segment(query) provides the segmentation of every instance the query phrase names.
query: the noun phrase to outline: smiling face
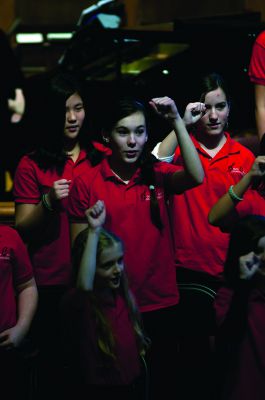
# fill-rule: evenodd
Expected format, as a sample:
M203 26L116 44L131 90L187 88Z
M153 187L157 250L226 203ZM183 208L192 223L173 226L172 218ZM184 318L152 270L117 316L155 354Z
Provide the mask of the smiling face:
M124 268L124 259L123 261L124 253L123 248L121 242L116 242L109 246L103 249L99 257L99 262L96 270L95 283L97 287L103 288L118 289L120 285L121 278Z
M83 102L79 94L75 93L69 97L66 102L66 109L65 122L64 133L66 138L71 139L75 139L78 135L83 124L83 123L85 116L85 112Z
M138 111L118 121L113 128L110 134L109 141L110 147L112 150L112 159L116 162L121 162L127 164L135 164L141 155L145 145L147 138L146 126L145 117L143 113Z
M206 111L205 113L198 123L198 128L204 133L208 135L221 135L224 131L227 124L228 117L229 113L229 106L224 91L219 87L214 90L207 93L205 97L204 102L206 107Z

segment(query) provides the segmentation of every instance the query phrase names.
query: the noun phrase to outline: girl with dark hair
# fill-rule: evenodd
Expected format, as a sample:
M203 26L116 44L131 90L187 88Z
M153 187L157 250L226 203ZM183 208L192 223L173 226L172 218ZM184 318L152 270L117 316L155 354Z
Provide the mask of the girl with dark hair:
M71 263L71 249L68 217L66 212L69 192L72 184L76 176L89 170L90 166L88 151L84 139L87 134L87 143L90 139L87 132L83 132L85 116L85 98L75 77L67 73L61 73L52 77L47 95L44 99L40 113L42 117L35 150L22 157L16 170L14 182L15 218L15 225L27 245L32 262L39 295L39 305L33 324L32 335L39 349L40 373L38 378L39 398L48 398L55 392L58 366L58 306L62 295L71 283L72 270Z
M215 323L213 305L214 294L223 281L223 267L229 240L229 235L210 225L208 221L208 213L212 206L231 185L238 182L250 168L255 156L246 148L236 141L232 139L227 131L231 102L224 80L219 74L214 72L203 77L195 87L194 99L198 101L188 103L184 115L183 120L191 134L191 138L198 153L205 172L205 178L203 184L188 191L178 196L172 196L169 200L169 206L174 240L175 262L181 297L179 314L182 338L180 348L183 355L183 375L188 377L188 381L183 380L187 398L194 398L200 389L205 399L208 395L211 400L211 379L209 375L211 371L212 350L214 346ZM171 162L175 165L182 166L183 160L175 133L171 132L162 142L157 144L153 152L161 160ZM190 375L195 379L191 381Z
M184 161L184 169L165 163L160 163L150 154L145 149L148 138L144 108L142 104L130 99L122 99L116 103L109 104L104 113L104 120L106 127L103 131L103 140L110 150L110 155L88 173L77 178L73 186L69 200L72 241L74 243L76 237L87 225L85 214L86 210L99 199L104 200L108 212L105 224L106 229L111 230L123 240L126 249L125 260L129 282L143 316L145 328L152 341L150 372L151 377L152 399L161 396L161 389L165 396L167 389L171 397L171 385L175 379L175 371L172 371L170 360L174 358L174 348L176 344L175 320L179 296L177 288L167 207L167 196L171 193L180 193L202 182L204 174L197 154L173 100L167 97L152 99L151 103L154 110L167 119L175 131L179 141Z
M144 333L140 316L135 300L128 286L124 262L124 251L122 242L116 235L103 229L106 216L106 209L103 201L99 200L85 212L89 227L79 233L75 241L73 251L73 261L77 274L76 287L67 293L62 304L62 316L64 340L68 356L67 360L72 390L77 398L87 395L97 399L113 396L117 399L144 399L146 394L144 385L141 396L137 384L141 374L141 365L140 358L144 356L150 344Z
M231 231L230 242L224 269L225 279L225 285L218 290L215 300L216 319L219 328L217 337L218 351L216 376L218 380L216 399L235 400L250 399L263 400L265 391L265 367L264 363L265 355L264 349L265 311L265 217L258 215L250 215L238 220Z

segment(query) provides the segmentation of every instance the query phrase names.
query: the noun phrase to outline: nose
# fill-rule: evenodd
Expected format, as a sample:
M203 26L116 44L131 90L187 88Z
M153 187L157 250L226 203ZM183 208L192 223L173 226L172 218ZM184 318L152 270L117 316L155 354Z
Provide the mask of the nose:
M127 143L129 147L134 147L136 143L135 136L133 133L131 134L129 134L128 137Z
M118 262L116 262L113 268L114 275L115 274L120 274L122 270L122 267L120 263Z
M218 116L215 108L214 107L210 109L209 112L209 119L212 120L217 120L218 118Z
M69 110L67 113L67 121L71 122L75 122L76 120L76 115L74 111L75 110Z

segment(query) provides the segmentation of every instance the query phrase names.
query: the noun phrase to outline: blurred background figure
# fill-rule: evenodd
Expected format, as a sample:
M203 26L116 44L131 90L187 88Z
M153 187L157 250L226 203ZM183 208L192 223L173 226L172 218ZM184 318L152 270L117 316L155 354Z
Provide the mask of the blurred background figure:
M8 187L8 175L10 179L13 174L18 156L20 146L18 141L20 136L18 133L25 111L24 79L24 76L22 72L17 59L10 44L8 37L3 30L0 29L0 49L1 53L0 74L0 128L2 140L3 140L8 151L3 151L1 156L0 189L1 200L5 200L8 199L10 191Z

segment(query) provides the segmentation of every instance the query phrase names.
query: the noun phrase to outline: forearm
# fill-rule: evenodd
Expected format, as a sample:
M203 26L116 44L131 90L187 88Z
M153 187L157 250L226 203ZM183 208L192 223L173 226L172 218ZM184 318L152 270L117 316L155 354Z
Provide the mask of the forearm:
M158 159L161 159L167 157L173 156L178 145L178 142L176 134L174 130L173 130L166 136L160 144L158 150L157 155Z
M194 145L190 136L187 131L185 124L180 116L172 121L173 126L177 139L178 143L180 147L180 151L183 159L185 170L193 182L199 184L203 182L204 176L204 171L197 151Z
M82 290L88 291L89 290L93 290L94 280L96 271L96 267L97 247L99 238L100 230L98 229L88 229L88 235L87 239L81 260L77 280L77 287Z
M256 108L255 112L256 124L257 131L259 139L260 140L261 140L263 135L264 135L265 131L265 107L261 108Z
M261 139L263 135L265 132L265 86L261 85L255 85L255 110L256 126L259 139Z
M18 294L18 318L17 322L16 327L20 329L24 336L28 331L31 323L37 308L38 296L35 280L31 279L28 283L22 286Z
M208 220L210 224L216 226L220 226L224 224L226 219L230 217L235 209L238 203L232 199L228 192L222 196L212 208L208 216ZM249 172L233 187L233 191L238 198L243 198L244 194L249 187L251 183L251 177Z
M44 205L42 201L37 204L15 204L15 226L18 231L26 242L28 239L32 240L32 235L38 234L45 228L46 228L49 222L55 218L56 211L51 211Z

